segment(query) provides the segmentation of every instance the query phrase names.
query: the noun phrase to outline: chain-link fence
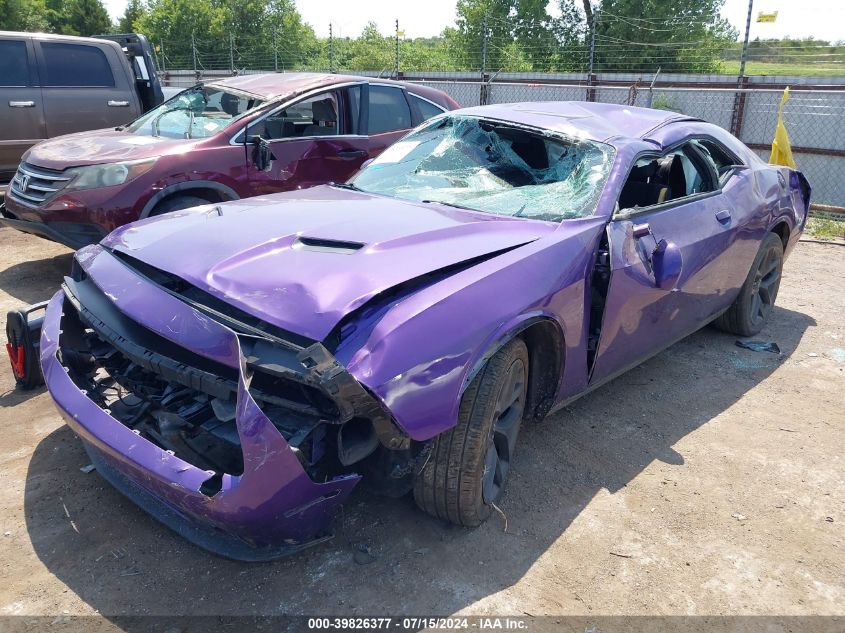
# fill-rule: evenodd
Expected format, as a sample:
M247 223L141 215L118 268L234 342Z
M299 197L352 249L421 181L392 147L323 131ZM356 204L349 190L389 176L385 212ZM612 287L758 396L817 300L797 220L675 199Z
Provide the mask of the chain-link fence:
M724 77L685 75L667 76L652 86L648 77L629 73L606 74L586 80L583 75L556 73L500 73L481 82L477 73L433 72L400 75L403 80L418 82L445 91L464 107L483 104L569 100L607 102L672 110L716 124L733 133L767 161L769 155L784 84L773 84L770 79L753 82L745 78L742 89L725 81ZM827 78L824 85L809 83L810 78L788 78L792 93L783 111L798 168L806 174L813 187L813 200L816 208L845 213L845 77ZM209 81L231 75L229 71L168 70L162 74L166 85L187 87L201 80ZM372 76L391 76L389 71L362 71L357 74ZM240 72L249 74L262 71L247 70Z
M765 87L743 89L662 85L654 88L636 82L630 85L601 85L531 83L508 81L494 82L482 93L480 81L472 89L463 83L442 82L425 82L448 92L454 97L486 94L489 103L564 100L586 100L657 108L675 111L713 123L733 133L764 159L768 161L783 90ZM797 166L807 175L813 187L814 204L845 208L845 87L838 90L829 85L823 89L805 87L793 87L783 112ZM466 105L479 103L477 96L461 103Z

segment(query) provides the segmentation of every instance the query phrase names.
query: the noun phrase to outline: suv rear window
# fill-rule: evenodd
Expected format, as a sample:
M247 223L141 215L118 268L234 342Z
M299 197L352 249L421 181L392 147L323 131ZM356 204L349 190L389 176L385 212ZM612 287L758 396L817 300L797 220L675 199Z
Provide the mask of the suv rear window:
M372 135L400 130L408 129L412 127L410 108L401 89L387 86L370 85L369 93L368 134Z
M410 94L411 99L415 102L420 112L423 121L443 113L444 110L430 102L422 98L412 94Z
M4 41L0 41L0 86L9 87L27 86L29 83L29 72L26 45L26 41L16 40L8 40Z
M100 48L94 46L74 44L42 42L41 47L46 68L42 69L44 77L42 85L46 87L111 87L115 85L113 75L106 56Z

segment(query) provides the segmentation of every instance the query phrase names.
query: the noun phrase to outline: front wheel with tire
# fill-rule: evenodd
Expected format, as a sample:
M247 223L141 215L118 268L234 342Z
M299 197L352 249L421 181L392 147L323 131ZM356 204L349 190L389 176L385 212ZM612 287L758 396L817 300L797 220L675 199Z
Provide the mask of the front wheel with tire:
M715 325L725 331L742 336L751 336L760 332L768 321L773 310L781 279L784 251L781 237L770 232L763 241L746 279L736 299L729 309L715 321Z
M417 505L427 513L460 525L473 527L482 523L490 514L492 505L500 496L504 488L525 408L528 372L528 351L522 339L514 339L494 354L474 378L462 397L457 425L436 438L429 458L422 471L414 477L414 497Z

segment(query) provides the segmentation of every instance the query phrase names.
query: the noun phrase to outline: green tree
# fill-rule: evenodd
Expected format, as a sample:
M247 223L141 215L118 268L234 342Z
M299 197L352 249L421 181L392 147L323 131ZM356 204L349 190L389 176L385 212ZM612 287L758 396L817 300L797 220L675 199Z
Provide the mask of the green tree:
M106 33L112 30L112 24L109 16L101 0L46 0L48 26L52 32L73 35L87 36Z
M395 42L394 38L382 36L374 22L369 22L365 27L359 37L352 42L349 61L345 63L349 70L365 70L392 71L395 67Z
M572 0L558 0L561 17L552 17L547 10L547 2L543 0L458 0L456 26L443 31L446 43L453 56L459 59L462 68L480 69L483 62L489 73L501 70L522 71L580 70L583 66L584 34L584 20ZM486 40L486 59L482 58Z
M665 72L716 72L720 69L722 49L735 43L737 32L719 14L725 0L602 0L597 19L596 60L599 71L629 70L654 71L659 67Z
M159 56L164 55L165 68L192 68L193 61L191 47L191 40L193 35L199 44L210 43L202 51L206 54L199 58L200 67L211 68L225 68L228 64L228 54L227 49L228 35L222 27L223 17L218 15L220 11L212 5L211 0L150 0L147 13L140 16L136 23L136 30L146 35L159 52Z
M128 33L137 32L137 26L142 16L146 14L147 10L143 0L129 0L125 10L118 22L118 31L122 33Z
M48 31L54 33L61 33L64 25L66 12L66 7L73 0L44 0L46 11L46 17L48 24Z
M155 46L162 47L166 68L193 68L192 38L195 44L198 70L209 69L228 69L232 63L235 68L272 69L276 59L280 70L301 67L319 56L320 45L310 26L304 24L292 0L149 0L149 10L136 22L136 29L146 35Z
M483 66L488 70L496 70L509 67L508 58L511 52L506 49L513 41L513 22L510 15L515 0L458 0L456 8L457 16L454 28L448 28L443 31L451 54L459 66L467 69L480 70ZM486 33L486 52L483 48Z
M44 0L0 0L0 30L19 31L44 31L49 29L48 13Z

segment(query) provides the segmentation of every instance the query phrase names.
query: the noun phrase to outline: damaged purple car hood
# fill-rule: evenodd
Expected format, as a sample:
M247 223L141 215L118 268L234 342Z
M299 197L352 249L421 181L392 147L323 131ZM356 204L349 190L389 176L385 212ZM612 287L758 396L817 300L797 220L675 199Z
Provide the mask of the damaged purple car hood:
M343 317L383 291L426 274L479 257L527 243L554 231L557 224L523 219L513 219L425 203L416 203L324 186L175 213L162 218L153 218L120 228L103 241L104 246L126 254L160 270L167 271L269 323L315 340L324 340Z

